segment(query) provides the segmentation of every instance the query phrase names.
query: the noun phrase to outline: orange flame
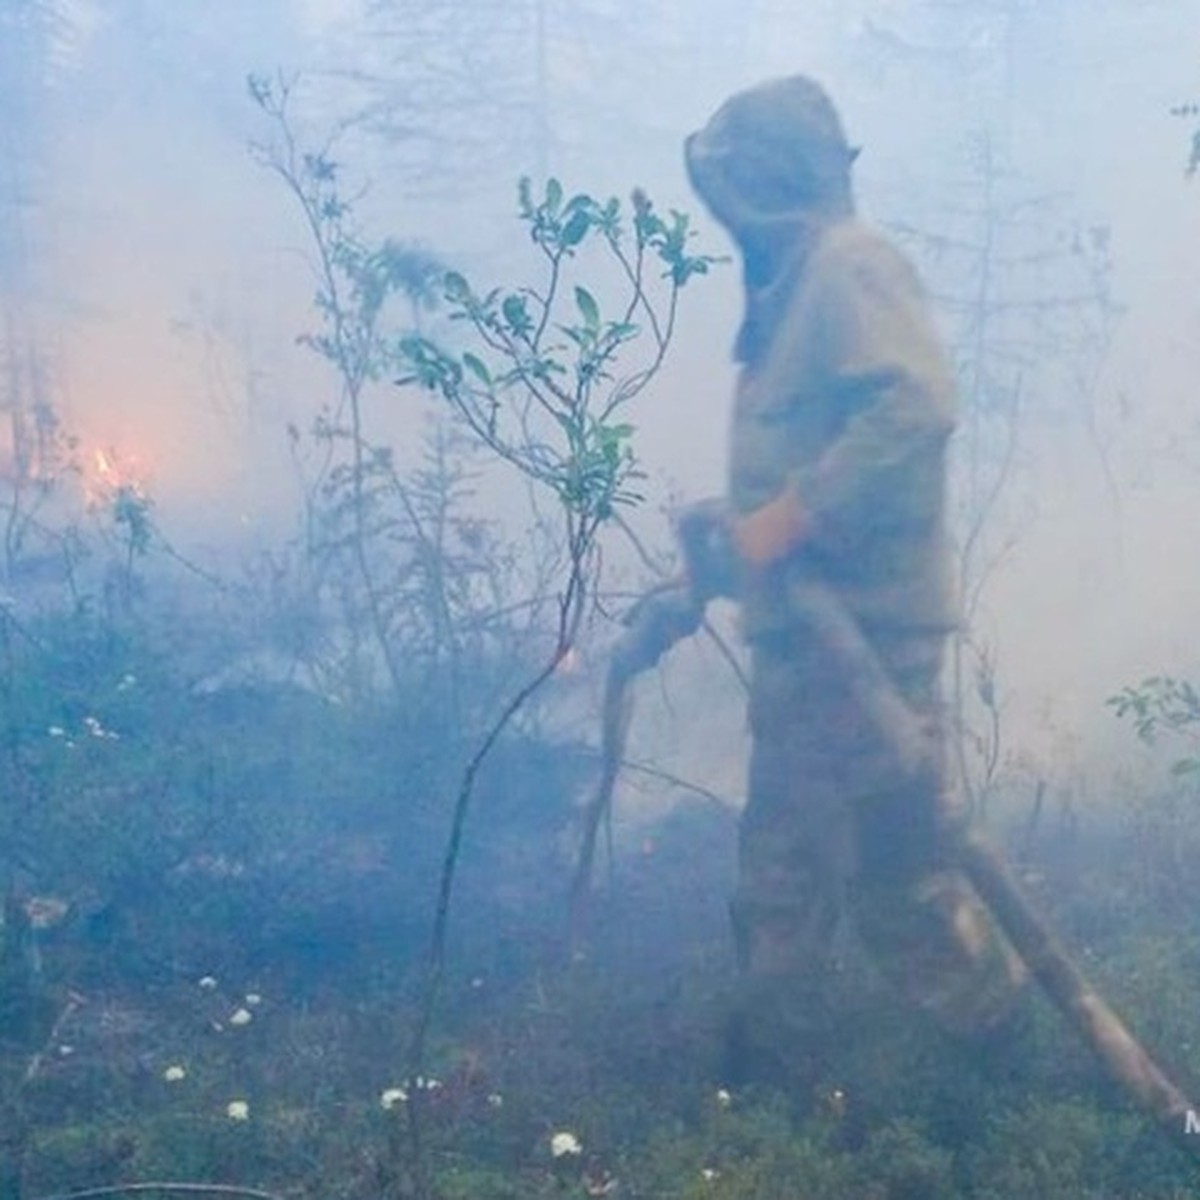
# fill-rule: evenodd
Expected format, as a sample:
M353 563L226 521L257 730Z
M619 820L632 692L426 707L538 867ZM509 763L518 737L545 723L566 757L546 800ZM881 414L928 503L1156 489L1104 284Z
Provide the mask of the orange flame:
M131 493L140 498L145 496L144 475L135 456L118 454L117 450L96 448L92 452L90 470L85 466L83 473L83 486L88 503L94 505L109 504L121 492Z

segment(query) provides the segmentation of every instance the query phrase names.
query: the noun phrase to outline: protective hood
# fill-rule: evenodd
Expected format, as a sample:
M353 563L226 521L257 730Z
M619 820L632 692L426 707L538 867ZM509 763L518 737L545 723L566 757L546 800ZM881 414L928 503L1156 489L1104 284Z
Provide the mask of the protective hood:
M854 211L849 169L856 153L848 146L838 113L822 88L805 76L793 76L763 84L729 98L701 131L686 139L685 162L695 190L712 213L738 243L743 255L747 300L746 316L735 349L735 358L751 364L760 356L789 300L821 227Z

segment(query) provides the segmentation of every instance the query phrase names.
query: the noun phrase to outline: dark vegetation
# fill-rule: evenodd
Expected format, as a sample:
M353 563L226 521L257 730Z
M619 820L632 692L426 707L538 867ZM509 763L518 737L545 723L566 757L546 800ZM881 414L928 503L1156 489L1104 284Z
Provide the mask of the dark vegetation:
M214 647L234 642L246 609L175 590L148 562L136 602L127 610L83 602L37 608L15 594L4 611L4 856L8 887L1 994L8 1197L159 1178L236 1182L299 1197L400 1195L407 1153L402 1102L382 1107L389 1088L415 1089L404 1072L455 768L416 693L338 701L294 681L213 671ZM721 994L729 979L723 899L730 883L733 818L712 806L684 805L644 843L619 847L587 961L562 962L572 806L596 767L589 747L539 731L535 720L504 737L479 782L479 818L466 840L445 987L428 1053L427 1136L438 1194L450 1197L560 1196L598 1194L609 1171L627 1196L808 1197L1190 1196L1186 1169L1137 1114L1129 1113L1045 1004L1032 1003L1013 1041L982 1049L951 1044L891 1003L849 947L839 1070L810 1098L737 1090L726 1101L716 1063ZM1196 1076L1196 824L1191 776L1182 770L1175 783L1109 822L1045 805L1012 839L1027 883L1109 995L1169 1063ZM584 1154L551 1157L553 1133L575 1133ZM237 1100L250 1107L246 1121L228 1115Z

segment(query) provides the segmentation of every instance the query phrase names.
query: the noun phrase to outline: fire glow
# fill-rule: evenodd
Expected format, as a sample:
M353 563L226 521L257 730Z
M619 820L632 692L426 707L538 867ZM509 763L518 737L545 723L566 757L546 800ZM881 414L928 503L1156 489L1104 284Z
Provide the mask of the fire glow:
M118 495L125 494L141 499L146 497L144 482L146 475L133 455L121 455L113 449L96 449L92 451L90 469L85 469L83 482L87 500L90 505L102 505L111 503Z

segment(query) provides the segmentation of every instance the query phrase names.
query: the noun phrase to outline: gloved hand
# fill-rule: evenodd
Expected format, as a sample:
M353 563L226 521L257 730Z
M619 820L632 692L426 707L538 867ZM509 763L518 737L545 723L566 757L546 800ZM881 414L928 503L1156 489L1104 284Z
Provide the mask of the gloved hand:
M736 554L731 542L731 519L727 502L723 499L710 499L688 505L674 515L676 534L682 548L685 568L684 581L702 602L719 596L734 596L738 585Z
M811 519L795 484L790 482L777 496L749 514L731 521L730 531L734 546L744 563L754 569L763 569L786 557L808 538L811 527Z

